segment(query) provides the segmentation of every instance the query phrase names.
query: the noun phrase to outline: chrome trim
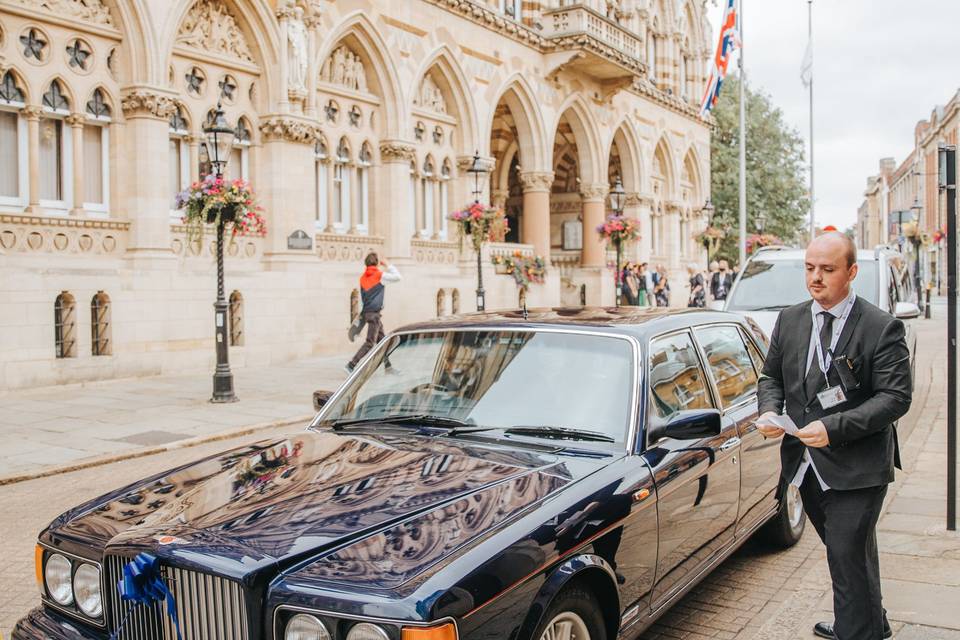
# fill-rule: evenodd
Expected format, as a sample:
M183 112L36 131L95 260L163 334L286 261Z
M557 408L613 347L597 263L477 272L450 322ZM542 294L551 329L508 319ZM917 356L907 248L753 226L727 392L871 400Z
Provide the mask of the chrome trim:
M78 606L74 608L65 607L55 602L48 594L46 583L45 571L41 572L43 579L43 593L41 593L41 601L44 605L49 606L71 617L101 629L106 628L106 595L103 566L100 560L87 558L53 547L47 543L38 540L36 544L51 553L58 553L72 559L96 566L100 572L101 582L101 597L103 610L99 618L92 618L81 612ZM77 565L71 562L71 590L73 587L73 578ZM44 555L42 568L45 569L46 561L46 555Z
M727 440L719 447L720 451L726 451L735 448L741 444L741 439L738 437L732 437Z
M281 611L291 611L348 620L378 624L392 625L402 630L403 627L418 627L425 628L450 623L454 625L456 637L460 637L458 624L456 619L450 616L431 621L409 621L358 615L292 605L282 604L275 607L272 618L272 631L277 632L278 616Z
M391 339L398 336L431 333L439 333L495 331L523 333L552 333L581 335L619 339L624 340L631 344L633 353L633 371L631 404L628 425L629 430L625 442L627 453L634 451L639 430L639 390L641 381L647 377L641 375L642 348L640 340L636 337L627 333L617 333L602 329L594 330L549 326L540 327L524 326L515 327L500 325L479 325L466 327L446 326L433 329L427 328L395 331L389 334L361 360L340 387L329 399L306 428L308 430L316 427L330 407L336 404L356 377L360 374L367 364L376 354L385 349Z

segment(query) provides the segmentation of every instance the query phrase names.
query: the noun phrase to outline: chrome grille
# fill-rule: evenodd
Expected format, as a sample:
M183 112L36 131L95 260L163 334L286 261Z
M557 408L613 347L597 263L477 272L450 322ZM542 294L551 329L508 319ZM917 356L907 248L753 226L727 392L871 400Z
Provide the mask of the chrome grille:
M176 602L180 630L183 640L248 640L247 614L241 585L233 580L162 565L161 572ZM117 636L117 640L177 640L177 635L171 619L166 614L166 603L153 607L137 606L131 611L121 631ZM121 601L117 587L122 575L123 566L131 559L118 556L106 556L104 563L109 600L108 623L111 631L116 631L127 616L131 603Z

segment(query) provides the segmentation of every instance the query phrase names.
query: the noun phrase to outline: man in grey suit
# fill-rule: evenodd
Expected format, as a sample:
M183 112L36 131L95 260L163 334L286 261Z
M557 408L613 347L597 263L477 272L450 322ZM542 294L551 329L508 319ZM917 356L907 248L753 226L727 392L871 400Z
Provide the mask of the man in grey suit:
M800 429L795 436L786 435L781 444L782 484L799 487L805 511L826 547L834 597L834 623L820 622L813 629L817 636L842 640L878 640L892 636L881 601L876 528L888 483L894 480L894 466L900 467L895 422L908 411L912 397L910 359L902 322L855 295L850 286L857 274L855 246L844 234L830 232L815 238L808 247L805 255L806 284L812 300L782 310L774 329L759 385L759 430L766 438L781 437L784 432L770 421L784 411Z

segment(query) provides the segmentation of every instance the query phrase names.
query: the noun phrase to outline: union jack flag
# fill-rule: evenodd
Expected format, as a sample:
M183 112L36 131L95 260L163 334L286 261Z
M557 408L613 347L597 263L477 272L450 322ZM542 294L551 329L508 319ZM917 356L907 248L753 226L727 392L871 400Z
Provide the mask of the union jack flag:
M711 72L701 104L701 115L704 115L711 110L718 100L721 88L727 73L728 65L733 51L740 46L738 0L724 0L725 6L724 14L719 33L719 39L715 56L712 63Z

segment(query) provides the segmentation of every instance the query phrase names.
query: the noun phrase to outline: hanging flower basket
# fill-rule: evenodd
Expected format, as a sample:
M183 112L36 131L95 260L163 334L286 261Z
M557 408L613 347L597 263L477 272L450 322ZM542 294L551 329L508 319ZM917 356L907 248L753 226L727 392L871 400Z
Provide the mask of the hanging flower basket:
M782 240L777 236L773 234L751 234L746 239L746 250L747 254L752 254L757 248L767 246L782 244Z
M605 222L596 228L597 233L608 243L621 246L640 237L640 230L638 220L615 214L611 214L606 218Z
M231 225L233 236L266 236L266 224L261 212L262 208L255 204L255 195L248 182L241 179L225 180L211 174L177 195L177 207L184 212L182 221L186 227L188 241L201 242L205 225Z
M462 209L452 212L448 216L448 220L457 223L460 228L460 234L461 250L464 238L469 238L475 251L479 252L484 241L502 241L509 229L509 223L504 213L501 209L477 203L473 203Z
M528 289L531 283L544 284L546 272L544 259L540 256L531 257L523 256L518 250L512 256L495 255L491 259L497 273L512 275L518 287L522 289Z
M712 226L708 226L704 231L694 236L695 241L699 244L705 246L713 242L718 242L726 237L726 232L721 228Z

